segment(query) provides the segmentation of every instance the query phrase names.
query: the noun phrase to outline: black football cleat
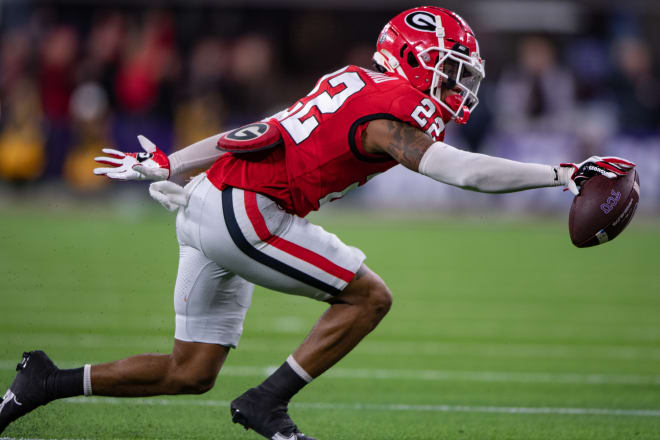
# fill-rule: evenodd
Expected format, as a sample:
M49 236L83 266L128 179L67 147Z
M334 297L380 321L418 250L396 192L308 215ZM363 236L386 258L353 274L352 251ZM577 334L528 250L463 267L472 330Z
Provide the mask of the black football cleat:
M288 413L288 401L283 401L256 388L252 388L231 402L230 407L233 422L241 424L246 430L251 429L270 440L317 440L300 432Z
M0 434L13 421L42 405L48 403L51 399L47 397L46 386L47 379L57 368L46 354L42 351L24 352L22 360L16 367L18 373L9 388L0 401Z

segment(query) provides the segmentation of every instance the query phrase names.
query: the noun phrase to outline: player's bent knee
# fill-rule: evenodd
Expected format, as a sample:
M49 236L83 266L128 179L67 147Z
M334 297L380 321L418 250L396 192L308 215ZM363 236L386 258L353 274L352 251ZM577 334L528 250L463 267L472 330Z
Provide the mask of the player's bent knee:
M212 368L206 368L201 365L195 365L194 362L180 363L173 361L169 370L168 375L169 388L170 394L202 394L207 392L213 388L217 377L217 371Z
M217 344L190 342L175 339L173 351L171 355L167 376L168 390L170 394L202 394L212 389L214 385L219 372L229 351L228 347Z
M215 377L212 378L208 377L201 377L191 382L189 388L189 394L203 394L209 391L214 387L215 381Z
M382 279L375 273L363 265L356 277L347 287L337 299L340 302L351 304L360 307L365 315L371 315L379 320L387 314L392 304L392 295L389 289Z
M205 374L197 375L199 374L182 373L184 374L177 374L171 381L173 394L203 394L212 389L215 383L216 377L215 375Z
M385 283L379 278L375 276L375 280L370 284L369 288L368 303L370 307L379 318L385 317L392 305L393 299L391 292Z

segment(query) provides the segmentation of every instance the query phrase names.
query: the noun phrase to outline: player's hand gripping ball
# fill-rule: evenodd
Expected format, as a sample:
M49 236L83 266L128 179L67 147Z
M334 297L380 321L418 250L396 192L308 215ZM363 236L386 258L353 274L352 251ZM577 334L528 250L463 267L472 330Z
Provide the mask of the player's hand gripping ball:
M574 165L575 169L576 182L581 180L580 174L591 173L591 176L585 176L581 185L579 195L575 196L569 214L569 232L573 244L578 247L588 247L598 245L612 240L621 233L630 222L638 206L640 193L639 176L632 163L618 158L597 158L602 160L591 162L584 168ZM606 159L615 159L622 162L617 163Z

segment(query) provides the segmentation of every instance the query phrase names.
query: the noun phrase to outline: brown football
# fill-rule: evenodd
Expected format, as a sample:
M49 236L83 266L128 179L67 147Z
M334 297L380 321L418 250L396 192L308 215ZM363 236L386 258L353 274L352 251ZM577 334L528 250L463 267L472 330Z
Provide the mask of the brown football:
M579 195L574 197L569 216L569 231L571 239L574 245L581 248L598 245L612 240L622 232L632 219L638 206L640 190L638 172L634 169L626 175L613 180L599 175L588 180L582 187Z

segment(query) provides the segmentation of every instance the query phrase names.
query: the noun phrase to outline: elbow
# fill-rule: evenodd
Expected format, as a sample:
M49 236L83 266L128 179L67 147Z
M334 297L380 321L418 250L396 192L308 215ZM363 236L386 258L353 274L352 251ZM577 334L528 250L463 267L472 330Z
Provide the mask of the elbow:
M490 189L488 184L489 180L489 176L483 173L476 172L467 174L460 177L454 185L462 189L478 192L495 192L491 189Z

